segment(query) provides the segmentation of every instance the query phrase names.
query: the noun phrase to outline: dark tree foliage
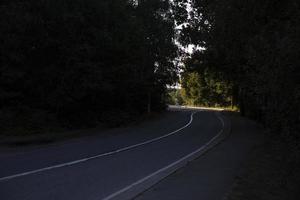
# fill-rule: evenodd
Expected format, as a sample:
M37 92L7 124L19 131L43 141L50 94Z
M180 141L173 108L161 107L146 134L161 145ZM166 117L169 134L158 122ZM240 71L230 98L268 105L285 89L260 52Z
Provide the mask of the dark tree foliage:
M125 1L125 0L12 0L1 2L0 9L0 127L6 127L31 126L27 128L36 128L43 127L47 124L52 123L68 126L91 126L99 122L116 121L123 116L145 113L151 100L151 109L163 109L164 103L165 85L173 82L176 78L176 69L172 62L177 55L177 49L173 42L174 32L174 24L168 1L156 0ZM115 114L115 118L108 117Z
M210 73L217 75L217 80L221 80L232 88L229 95L233 97L233 103L239 107L242 114L255 119L265 125L269 130L266 135L266 144L264 148L272 150L264 158L269 165L265 166L264 162L249 171L250 176L244 177L243 181L238 183L242 186L237 192L239 199L249 198L246 194L255 195L259 199L269 196L264 194L274 194L274 189L281 189L283 199L299 199L299 190L300 148L300 40L300 1L294 0L193 0L194 11L180 36L181 43L186 44L190 43L197 44L205 48L204 52L198 52L191 57L195 60L186 71L199 72L208 68ZM251 183L251 174L260 175L263 183ZM270 148L270 142L274 147ZM259 152L265 154L264 150Z
M204 52L195 54L192 58L200 61L196 70L208 68L220 77L220 79L232 85L232 92L234 103L240 107L242 113L252 117L262 122L276 132L293 141L299 141L300 109L300 58L300 12L299 1L293 0L281 1L283 0L265 0L267 1L253 0L242 1L238 0L223 0L219 1L211 0L193 0L194 12L192 16L189 20L190 22L182 32L181 39L181 43L186 43L191 42L195 44L199 44L207 49ZM299 148L299 142L294 145Z

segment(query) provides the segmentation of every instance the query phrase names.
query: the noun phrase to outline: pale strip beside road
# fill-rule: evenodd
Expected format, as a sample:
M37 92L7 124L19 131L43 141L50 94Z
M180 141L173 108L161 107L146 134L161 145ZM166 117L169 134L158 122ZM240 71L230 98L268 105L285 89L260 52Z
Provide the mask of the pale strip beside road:
M134 183L162 169L179 160L202 147L213 139L224 128L222 122L213 111L196 110L191 122L191 117L195 110L181 110L168 113L165 118L151 122L147 122L135 127L120 129L112 131L112 137L105 133L106 137L96 136L82 140L77 140L43 148L35 149L19 153L0 153L0 159L1 163L0 168L0 200L9 200L26 199L30 200L41 199L45 200L50 199L72 199L99 200L104 199ZM102 156L98 156L108 152L114 152ZM161 136L174 132L166 137ZM119 152L118 149L124 149ZM72 163L68 166L66 163Z

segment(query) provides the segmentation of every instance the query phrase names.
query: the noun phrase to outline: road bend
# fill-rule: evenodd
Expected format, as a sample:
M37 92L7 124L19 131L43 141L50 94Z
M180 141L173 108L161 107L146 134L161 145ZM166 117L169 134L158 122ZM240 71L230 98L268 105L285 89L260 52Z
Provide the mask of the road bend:
M62 143L52 146L26 151L22 153L0 154L0 200L48 200L52 199L59 200L71 199L76 200L101 200L122 189L179 160L200 148L214 138L223 128L222 122L216 115L214 111L194 110L181 110L171 112L163 118L128 128L114 130L104 136L94 137Z

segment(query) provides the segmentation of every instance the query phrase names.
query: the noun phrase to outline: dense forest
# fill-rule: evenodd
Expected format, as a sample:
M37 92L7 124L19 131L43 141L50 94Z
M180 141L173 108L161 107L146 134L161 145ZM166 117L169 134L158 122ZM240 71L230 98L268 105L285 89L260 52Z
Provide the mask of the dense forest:
M189 58L185 64L188 69L181 74L180 78L181 88L176 90L172 89L170 90L169 95L170 96L169 103L172 104L184 105L193 106L216 107L229 109L233 110L237 110L237 106L233 102L232 89L232 85L216 76L214 72L210 71L208 69L195 71L195 68L200 69L196 67L198 63L188 63L193 60ZM191 69L188 67L193 67Z
M3 132L19 126L22 133L25 129L37 130L49 127L91 127L100 123L116 125L129 118L154 110L164 110L167 98L167 86L178 81L178 67L175 60L181 58L184 63L184 70L181 76L183 103L196 105L215 106L238 106L242 114L254 118L277 133L293 141L299 141L300 77L299 63L300 27L299 3L295 0L281 1L269 0L265 1L251 0L245 1L229 0L176 0L172 1L154 0L84 0L26 0L7 0L0 3L0 86L0 126ZM202 48L187 57L175 43L185 46L192 44ZM186 9L187 2L191 3L192 9ZM299 149L299 144L294 145Z
M299 142L300 110L300 37L300 23L299 2L295 0L282 1L266 0L268 1L250 0L246 1L230 0L215 1L211 0L196 0L192 2L194 8L191 12L189 20L182 30L180 43L187 44L193 43L206 49L195 52L186 62L186 70L183 79L183 88L190 88L186 84L197 85L198 91L193 91L190 96L197 96L194 100L212 103L216 102L228 104L231 99L233 105L237 105L240 109L241 113L259 121L280 135L295 143L295 147L299 149Z
M26 130L39 131L53 127L90 127L102 124L115 126L148 111L165 109L166 84L172 84L177 78L177 68L173 61L178 55L178 50L174 42L174 15L171 11L176 9L175 5L167 1L155 0L148 1L100 0L9 0L1 1L0 8L0 86L0 126L3 134L7 131L26 133Z
M201 46L204 50L197 51L187 59L182 81L183 91L188 91L183 97L192 98L192 102L187 101L182 103L201 104L214 103L211 105L233 105L238 107L242 115L249 117L263 124L265 128L265 136L266 140L262 149L256 156L252 162L257 163L255 168L250 169L239 183L240 185L233 196L228 199L276 199L299 199L300 165L300 65L300 2L296 0L248 0L244 1L238 0L193 0L192 4L193 8L190 12L190 16L179 37L181 43L187 45L192 43ZM223 86L219 87L220 82Z

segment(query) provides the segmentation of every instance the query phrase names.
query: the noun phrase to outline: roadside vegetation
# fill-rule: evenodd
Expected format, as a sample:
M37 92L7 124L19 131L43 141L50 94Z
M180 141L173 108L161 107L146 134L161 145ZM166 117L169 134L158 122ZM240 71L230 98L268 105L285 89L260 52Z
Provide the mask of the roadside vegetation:
M225 108L231 110L238 110L237 106L233 104L232 100L231 91L231 87L225 83L216 79L206 72L201 73L195 72L189 72L187 71L183 73L182 72L180 81L181 85L181 89L169 89L168 92L169 96L168 103L171 104L176 105L199 106L208 107Z
M246 1L231 0L217 1L195 0L193 4L194 9L187 24L183 29L180 39L181 43L194 44L202 47L206 50L197 51L186 59L182 81L183 93L193 103L219 103L225 105L231 103L238 106L242 115L248 116L262 123L267 127L278 137L289 138L290 142L299 141L300 81L299 55L300 43L299 36L300 28L299 2L294 0L282 1L260 1L256 0ZM299 142L294 144L299 148Z
M165 108L166 84L172 84L177 78L177 67L172 62L178 55L177 47L174 43L174 16L170 11L172 6L175 11L175 6L166 1L154 0L146 1L102 0L45 0L41 1L31 0L5 0L0 2L0 36L1 40L0 53L0 134L11 135L26 135L72 129L102 126L114 127L127 123L132 120L137 119L146 112L163 110Z
M267 130L265 149L258 152L252 159L256 169L250 169L243 177L234 193L242 194L234 199L299 199L299 191L290 188L300 184L299 172L300 166L300 80L300 5L298 0L277 1L271 0L262 1L258 0L241 1L237 0L194 0L192 4L193 10L190 14L188 22L182 31L180 42L185 45L192 43L201 47L206 50L194 52L186 61L185 69L183 77L183 95L188 104L214 104L218 102L225 105L229 103L238 107L242 115L252 118L264 125ZM279 198L275 198L277 192L282 193ZM250 193L251 188L256 188ZM255 181L250 177L256 177Z

